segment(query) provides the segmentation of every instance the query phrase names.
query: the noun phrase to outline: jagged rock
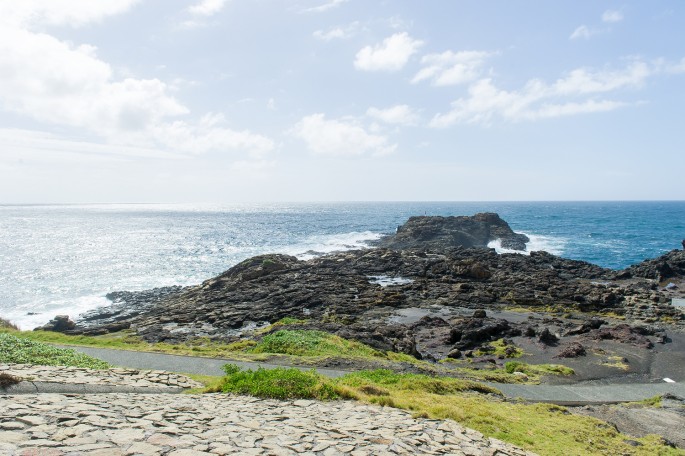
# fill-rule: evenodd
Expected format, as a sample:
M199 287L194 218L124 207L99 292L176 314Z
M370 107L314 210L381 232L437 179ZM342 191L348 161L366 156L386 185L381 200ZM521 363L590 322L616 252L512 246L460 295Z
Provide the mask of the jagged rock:
M622 343L627 343L649 349L654 348L654 343L645 336L656 334L656 331L652 329L640 326L636 326L634 327L627 324L620 324L612 327L597 329L592 331L587 334L587 337L592 340L615 340Z
M660 282L673 277L685 275L685 250L673 250L656 259L650 259L636 265L631 266L622 272L623 276L644 278L656 280Z
M544 341L548 337L537 324L511 322L486 316L502 303L532 308L554 306L579 312L608 310L629 318L655 322L661 318L685 326L685 314L670 305L670 296L676 291L665 291L652 280L635 277L616 279L622 274L585 262L565 259L543 252L533 252L529 255L499 254L489 248L441 247L439 242L436 248L404 249L377 248L336 253L304 261L285 255L263 255L248 259L197 286L154 290L136 293L120 292L108 296L117 302L81 317L68 333L99 334L130 328L149 342L181 342L200 337L223 341L234 341L247 331L290 317L309 321L303 329L319 329L364 342L380 350L389 350L441 359L454 347L465 352L490 341L523 333L528 337L538 336ZM401 310L430 309L434 307L469 309L475 312L471 318L425 318L415 324L396 324L391 317ZM590 319L575 327L544 323L567 331L564 335L578 334L586 337L603 328L604 320ZM679 255L672 252L650 262L666 262L674 273L680 274ZM405 283L383 287L369 279L381 275L409 280ZM496 232L491 216L483 216L487 223L475 216L468 223L488 227L489 236ZM409 233L420 236L410 225L399 238L410 239ZM634 270L650 270L649 261ZM425 221L427 227L436 221ZM438 238L447 239L443 232Z
M563 348L556 356L558 358L575 358L581 356L586 356L586 351L585 347L581 344L577 342L572 342Z
M559 338L548 329L550 328L544 328L542 332L540 333L538 337L538 341L546 345L555 345L559 340Z
M606 324L606 321L601 319L595 318L591 318L591 319L578 326L566 331L564 334L566 336L570 336L584 334L589 332L594 329L599 329L602 325Z
M432 216L424 216L412 217L403 225L398 228L396 234L385 238L380 241L380 246L395 249L421 248L442 249L457 247L486 247L489 242L500 239L503 247L516 250L525 250L525 244L530 241L527 236L513 232L507 223L494 213L480 213L471 217L467 216L448 217Z
M51 320L42 327L35 328L35 330L51 331L56 332L63 332L71 330L75 328L75 322L71 320L68 315L57 315Z
M460 350L456 348L454 349L452 349L447 355L448 358L457 359L461 358L462 354L461 350Z
M475 318L486 318L487 316L486 311L482 309L479 309L474 312L472 317Z

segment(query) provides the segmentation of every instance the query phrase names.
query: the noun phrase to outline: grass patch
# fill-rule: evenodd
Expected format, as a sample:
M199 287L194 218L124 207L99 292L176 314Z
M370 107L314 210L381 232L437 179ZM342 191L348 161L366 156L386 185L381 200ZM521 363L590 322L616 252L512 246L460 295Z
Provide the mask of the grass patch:
M317 374L314 370L305 372L292 368L283 368L269 369L259 368L255 370L242 370L234 364L226 364L224 368L226 375L217 389L209 389L216 391L221 391L229 393L249 395L263 398L282 399L312 399L327 400L345 397L338 392L330 380Z
M610 455L682 455L682 451L666 446L658 436L632 438L618 432L613 426L595 418L573 415L566 408L547 404L527 404L504 402L496 389L467 380L412 374L402 374L387 370L359 371L337 379L322 377L314 371L305 372L282 368L269 371L262 369L242 371L236 365L226 365L226 374L220 386L209 390L271 398L288 399L298 398L325 399L353 398L364 402L409 410L414 416L435 419L452 419L466 426L477 430L489 437L495 437L543 455L595 454ZM637 447L627 444L625 440L634 440L642 445Z
M618 369L626 371L630 369L630 365L626 362L624 357L620 356L609 356L605 362L601 363L601 365Z
M4 333L0 333L0 362L9 363L63 366L72 366L96 369L104 369L110 367L108 363L70 349L62 349L51 346L47 344L17 337L13 335Z
M269 353L302 356L336 356L370 358L383 358L384 354L368 346L358 342L344 339L326 332L309 330L281 330L264 336L260 342L249 351L253 353Z
M512 361L505 364L505 371L508 373L520 372L529 375L562 375L566 376L576 374L573 369L563 365L555 364L539 364L535 365L519 362Z
M146 342L129 330L97 336L69 335L48 331L16 331L5 329L0 329L0 334L5 333L12 334L22 338L55 344L138 351L209 357L230 357L236 353L241 353L257 344L253 341L245 339L230 343L213 341L207 338L197 338L181 344L155 343Z
M475 351L475 356L484 356L488 355L495 356L500 356L504 358L519 358L525 354L523 350L516 346L507 344L504 339L498 339L498 340L491 342Z
M619 404L621 406L632 408L638 408L645 407L658 408L662 407L663 397L662 395L656 395L656 396L642 400L643 401L630 402Z

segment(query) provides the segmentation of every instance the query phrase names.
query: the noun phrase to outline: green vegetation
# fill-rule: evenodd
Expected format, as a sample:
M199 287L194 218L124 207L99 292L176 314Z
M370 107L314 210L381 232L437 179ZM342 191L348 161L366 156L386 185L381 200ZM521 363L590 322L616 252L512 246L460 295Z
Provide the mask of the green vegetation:
M5 329L0 329L0 334L5 333L12 334L22 338L56 344L139 351L210 357L230 357L254 346L256 342L246 339L231 343L216 342L206 338L197 338L182 344L154 343L146 342L130 331L125 331L97 336L67 335L61 333L46 331L16 331Z
M629 402L618 404L625 407L634 408L641 408L645 407L658 408L662 407L663 397L662 395L656 395L656 396L639 401L633 402Z
M529 375L574 375L575 371L569 367L557 364L545 364L533 365L525 363L512 361L505 364L505 370L509 373L520 372Z
M219 388L209 389L213 391L221 391L230 393L250 395L263 398L284 399L304 398L324 400L335 399L342 397L336 390L332 382L326 378L319 375L314 371L304 372L294 368L278 368L270 370L259 368L255 370L242 370L234 364L226 364L224 368L226 374Z
M642 445L634 447L625 442L628 437L618 432L613 426L594 418L571 414L566 408L547 404L531 405L505 402L496 389L467 380L412 374L402 374L387 370L359 371L337 379L331 379L318 375L315 371L303 372L293 369L242 371L236 365L226 365L226 374L220 385L207 389L212 392L221 391L272 398L350 399L408 410L416 416L438 419L448 418L488 435L545 455L589 454L660 455L677 455L683 452L666 446L658 436L649 436L639 439L629 438Z
M611 367L622 370L626 371L630 369L630 367L625 358L621 356L609 356L605 362L601 363L604 366Z
M270 353L303 356L335 356L358 357L383 357L383 354L361 343L347 340L335 335L321 331L303 330L281 330L264 336L260 342L249 351L256 353Z
M0 362L9 363L72 366L96 369L104 369L110 367L108 363L70 349L61 349L39 342L17 337L10 334L0 333Z
M500 356L504 358L518 358L525 354L523 350L518 347L506 343L505 339L498 339L475 351L475 356L486 356L484 355Z

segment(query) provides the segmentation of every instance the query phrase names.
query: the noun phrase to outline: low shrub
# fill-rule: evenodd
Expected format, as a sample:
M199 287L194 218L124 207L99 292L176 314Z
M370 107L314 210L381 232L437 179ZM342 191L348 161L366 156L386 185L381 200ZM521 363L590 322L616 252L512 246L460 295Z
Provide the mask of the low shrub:
M20 383L22 380L21 378L2 372L4 373L0 373L0 389L5 389L10 386Z
M0 362L24 364L73 366L80 367L98 369L104 369L110 367L108 363L81 353L71 349L62 349L43 343L21 338L5 333L0 333Z
M259 368L255 370L242 370L234 364L226 364L223 369L226 373L220 388L223 392L249 395L263 398L282 399L313 399L326 400L340 398L340 394L335 389L331 381L317 374L313 371L304 372L294 368L283 368L269 369Z

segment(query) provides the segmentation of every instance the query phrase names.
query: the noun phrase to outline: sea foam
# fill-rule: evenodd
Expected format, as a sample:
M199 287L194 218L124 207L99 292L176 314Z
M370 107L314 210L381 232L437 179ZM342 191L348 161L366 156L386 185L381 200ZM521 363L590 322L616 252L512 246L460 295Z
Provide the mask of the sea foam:
M500 238L487 243L489 248L494 248L498 254L509 253L513 253L529 255L534 251L544 251L554 255L560 256L564 253L566 245L568 241L564 238L531 234L527 233L521 233L526 235L531 240L526 245L526 250L524 251L509 249L502 247Z

